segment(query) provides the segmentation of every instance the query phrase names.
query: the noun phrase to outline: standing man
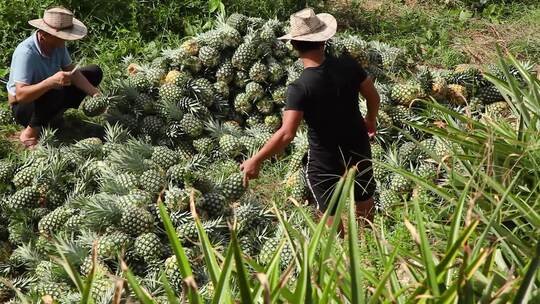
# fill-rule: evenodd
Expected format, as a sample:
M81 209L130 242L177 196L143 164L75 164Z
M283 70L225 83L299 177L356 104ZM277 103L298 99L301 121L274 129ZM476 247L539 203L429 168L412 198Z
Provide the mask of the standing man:
M85 96L98 96L100 92L97 87L102 79L102 71L98 66L92 65L75 70L69 53L64 42L83 38L87 33L87 28L82 22L74 18L72 12L62 7L56 7L45 11L42 19L30 20L29 24L37 29L31 36L18 45L12 58L9 80L7 86L9 103L16 121L25 127L20 136L20 140L27 148L33 148L37 143L41 127L48 125L55 118L60 117L67 108L77 108Z
M282 126L271 138L256 155L244 162L241 167L244 173L244 181L245 187L250 179L257 178L263 161L284 149L293 139L302 120L305 119L308 129L309 148L305 173L314 203L321 212L325 212L331 196L333 187L349 167L357 166L358 170L355 186L355 196L357 214L359 218L373 219L375 181L372 175L369 137L374 136L376 131L376 120L380 99L372 80L355 60L347 56L338 58L326 57L324 49L325 41L329 39L336 33L337 23L332 15L323 13L316 15L312 9L308 8L293 14L290 20L291 26L290 33L279 39L289 40L298 53L304 65L304 70L299 79L293 82L288 88L287 99ZM367 116L363 118L358 105L359 92L367 101ZM333 215L329 220L329 225L333 220Z

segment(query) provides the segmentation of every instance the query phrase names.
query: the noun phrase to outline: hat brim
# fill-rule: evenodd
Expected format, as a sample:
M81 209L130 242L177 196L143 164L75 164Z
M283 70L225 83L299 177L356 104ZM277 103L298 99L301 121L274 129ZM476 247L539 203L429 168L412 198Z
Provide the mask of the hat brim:
M278 38L280 40L293 40L302 41L319 42L326 41L333 37L336 33L337 29L337 22L334 16L330 14L325 13L321 13L316 15L324 24L325 26L318 31L317 32L299 36L293 36L289 33L285 35Z
M36 28L44 31L58 38L65 40L71 40L69 41L78 40L84 38L87 34L87 28L82 22L75 18L73 18L73 26L69 28L60 30L55 29L49 26L41 19L36 19L28 21L30 25Z

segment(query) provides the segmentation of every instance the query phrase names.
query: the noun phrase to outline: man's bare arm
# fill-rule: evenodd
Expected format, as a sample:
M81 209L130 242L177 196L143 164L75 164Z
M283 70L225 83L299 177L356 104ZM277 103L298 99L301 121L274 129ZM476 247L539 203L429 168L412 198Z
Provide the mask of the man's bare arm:
M34 101L50 90L52 89L71 85L71 78L70 73L60 71L48 78L36 84L31 85L23 83L16 83L15 92L15 99L10 99L10 103L16 102L23 103L29 103Z
M74 65L70 65L66 67L65 66L64 71L68 72L72 72L71 77L72 83L78 88L85 92L87 95L92 96L96 95L96 94L100 93L99 89L98 89L91 84L87 79L79 70L74 71L72 70L76 67Z
M380 102L380 97L374 85L372 78L369 77L363 81L360 85L360 92L362 96L366 99L367 103L367 107L368 111L365 119L376 120L378 113Z

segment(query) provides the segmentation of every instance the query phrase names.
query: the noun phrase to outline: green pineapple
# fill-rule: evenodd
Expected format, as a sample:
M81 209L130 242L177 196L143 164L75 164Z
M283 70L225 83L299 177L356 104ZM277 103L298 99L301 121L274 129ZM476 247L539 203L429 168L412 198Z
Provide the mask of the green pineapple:
M253 101L257 100L263 97L264 95L264 88L259 83L253 82L251 82L246 85L245 89L246 89L245 93L250 100Z
M220 149L222 152L230 157L236 157L242 152L243 146L241 142L238 137L228 134L224 134L226 135L221 136L219 140L219 145Z
M29 165L29 166L21 168L14 176L12 181L14 185L17 189L21 189L25 187L31 186L33 181L35 177L38 173L38 168L35 166Z
M273 59L269 64L268 67L268 71L269 75L268 76L268 80L273 83L276 84L280 83L286 75L286 71L283 66Z
M158 137L162 134L162 130L164 125L164 123L162 119L155 115L151 115L143 118L140 128L143 133L152 137Z
M253 107L248 94L244 93L240 93L236 95L234 102L234 106L235 110L239 113L243 113L247 114L251 111Z
M501 93L494 85L490 84L491 85L486 85L479 88L477 94L477 96L484 105L500 101L504 101L504 98Z
M280 105L284 105L286 101L287 89L286 87L282 86L279 87L273 90L272 94L272 98L276 104Z
M245 191L245 188L243 184L243 173L236 173L230 175L221 183L220 188L224 197L225 197L226 201L233 201L239 199Z
M269 71L268 67L264 64L260 62L256 62L256 63L252 65L249 71L249 75L250 79L256 82L260 83L264 83L267 79L269 76Z
M412 190L412 186L411 182L407 178L402 175L397 173L392 173L390 177L389 189L394 191L398 193L407 193Z
M417 81L418 81L423 92L423 96L428 94L432 91L434 82L434 78L433 75L429 69L425 67L421 67L417 73L416 76Z
M190 192L184 189L176 187L169 187L165 192L165 198L164 203L168 210L175 211L184 211L189 209L190 199Z
M120 228L125 232L131 235L136 236L149 231L153 230L154 220L152 214L145 210L134 206L128 206L123 209L122 216L119 223Z
M39 221L38 225L38 229L41 235L52 235L60 231L63 227L68 219L74 214L74 210L63 206L57 208L48 214Z
M14 119L12 113L10 109L0 109L0 125L6 125L10 124L14 122Z
M183 132L189 136L194 138L199 136L202 134L203 130L204 127L202 122L194 115L189 113L186 113L180 123L180 127Z
M199 57L195 56L187 56L182 62L182 69L188 70L189 71L193 74L197 74L202 70L203 64Z
M379 195L377 203L377 207L381 209L385 209L394 207L395 206L401 202L401 198L398 192L395 191L390 189L383 189Z
M260 251L258 258L258 260L261 265L268 265L271 261L275 253L278 249L282 241L283 237L279 233L278 236L267 239ZM280 254L280 268L283 270L287 268L294 258L294 252L286 240L282 250Z
M264 118L264 124L269 127L273 130L276 130L280 128L281 126L281 117L278 115L269 115Z
M416 84L397 84L392 87L391 98L401 105L405 106L409 106L415 99L420 98L422 94L420 86Z
M437 167L434 161L420 161L418 165L415 170L416 175L425 179L426 180L430 180L432 181L436 179L438 174L437 173Z
M235 51L231 59L231 62L234 67L240 70L247 71L256 59L256 54L257 50L253 38L247 38Z
M218 23L218 26L217 30L219 34L222 43L224 47L227 47L235 49L236 48L242 43L242 38L243 38L239 31L233 27L220 20Z
M166 259L164 263L164 269L165 275L170 283L175 292L179 294L180 293L182 292L183 281L176 257L177 256L173 255Z
M236 70L235 76L233 82L234 82L234 86L238 88L245 88L245 87L250 80L249 77L248 73L244 71L238 70L237 72Z
M202 63L206 66L212 68L218 65L220 61L220 54L218 50L210 46L204 46L200 48L199 53L199 57Z
M191 242L198 242L198 234L197 229L195 223L192 219L187 219L177 227L176 232L180 240L186 243ZM217 229L221 228L221 222L220 224L221 219L216 219L218 220L206 221L202 222L202 225L207 234L211 237Z
M193 141L193 145L196 151L201 154L208 155L214 150L216 146L216 142L211 138L207 137L203 137Z
M219 30L213 29L215 30L210 30L206 32L199 34L196 38L198 42L201 46L199 49L199 57L201 53L204 46L213 48L217 50L221 50L224 46L222 39L221 34Z
M283 41L279 40L275 40L272 45L272 53L274 57L281 60L281 59L285 59L288 55L289 54L289 50L287 46Z
M418 159L420 152L420 151L416 143L410 141L403 143L399 148L399 154L402 160L405 161L414 162Z
M228 25L235 29L241 34L245 34L247 30L248 20L246 16L242 14L237 13L233 13L227 18L226 23Z
M147 78L142 72L137 72L137 73L130 75L129 82L140 92L146 92L150 89L151 85L150 81Z
M166 147L160 146L156 146L158 147L154 147L154 151L153 151L151 159L159 166L164 170L166 170L170 167L177 163L179 160L178 154L174 151Z
M229 84L234 80L235 74L234 68L230 60L226 60L228 61L223 62L220 66L216 72L216 79L219 81L225 82L225 83Z
M181 87L180 87L175 84L170 83L166 83L161 86L159 90L159 94L161 99L166 102L170 103L174 103L179 101L183 97L185 92L183 91Z
M207 213L210 218L216 218L222 215L226 206L225 205L225 199L221 194L217 193L207 193L203 195L200 204L201 208Z
M160 172L156 170L152 169L151 169L142 173L141 177L140 175L139 183L143 189L150 192L151 193L158 193L164 188L165 184L165 179L164 175Z
M119 231L115 231L110 233L105 234L98 239L97 252L100 259L116 259L117 254L121 252L123 248L129 247L132 240L126 233Z
M37 208L39 203L40 197L40 193L36 187L32 186L27 186L16 192L10 197L8 198L7 202L7 206L12 209Z
M499 101L501 102L496 102L486 105L484 110L485 115L494 119L505 118L509 117L511 115L511 111L510 107L506 101Z
M68 294L70 293L70 289L68 285L62 282L41 281L36 285L35 291L40 299L46 296L50 296L54 302L63 303L62 299Z
M351 57L358 61L362 66L367 66L369 63L369 59L367 51L368 46L366 42L359 38L354 36L350 36L345 38L340 41L343 45L343 46Z
M16 167L14 163L7 161L2 160L1 162L0 160L0 184L6 184L10 182L14 176L15 170Z
M97 116L103 114L106 110L110 103L109 97L100 95L101 96L90 97L85 100L82 105L82 109L85 115L92 117Z
M221 81L218 81L213 84L213 88L216 93L221 97L224 99L226 99L228 98L230 93L230 89L229 85L225 82Z
M158 260L162 258L163 254L163 245L161 241L158 236L154 233L145 233L140 235L135 239L134 246L135 253L146 261L149 262Z
M256 107L259 112L263 114L268 115L272 114L274 109L274 102L270 99L264 98L256 102Z
M213 106L215 94L213 89L213 85L210 81L205 78L198 78L191 83L191 89L199 102L205 106L208 107Z

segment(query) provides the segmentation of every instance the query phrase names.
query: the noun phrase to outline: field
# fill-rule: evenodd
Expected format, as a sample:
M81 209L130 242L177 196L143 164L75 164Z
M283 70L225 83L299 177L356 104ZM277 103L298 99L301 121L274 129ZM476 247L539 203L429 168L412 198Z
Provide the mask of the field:
M15 303L539 303L540 272L540 86L538 64L540 60L540 5L535 1L306 1L169 1L151 2L98 0L91 6L82 1L59 1L76 12L91 29L87 39L68 45L76 62L99 64L105 71L102 97L86 98L80 108L66 111L62 128L44 128L37 150L27 151L16 140L20 130L4 102L0 106L0 302ZM260 178L243 187L239 164L260 149L280 126L287 86L301 75L303 68L291 46L275 38L286 32L289 14L307 5L334 14L341 29L325 48L328 56L351 55L375 80L382 101L372 148L377 210L374 222L355 221L352 199L354 168L337 178L331 201L337 208L347 233L339 237L337 220L328 228L311 205L302 162L308 148L306 128L303 124L291 146L263 164ZM38 12L58 1L0 1L0 74L7 74L13 48L32 31L24 24ZM366 113L365 100L359 99L359 108Z

